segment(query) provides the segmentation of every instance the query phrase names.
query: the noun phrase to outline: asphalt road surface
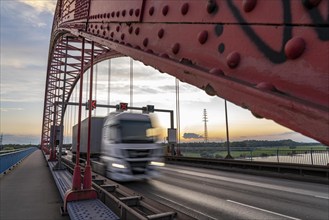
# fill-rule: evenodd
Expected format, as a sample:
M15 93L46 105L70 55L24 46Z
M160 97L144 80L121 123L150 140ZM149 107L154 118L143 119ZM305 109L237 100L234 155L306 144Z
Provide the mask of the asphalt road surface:
M329 220L329 185L312 183L250 175L182 166L165 165L167 166L161 169L162 174L159 178L150 180L143 182L133 182L122 184L149 198L153 199L180 210L198 219L246 219L257 220L292 219Z

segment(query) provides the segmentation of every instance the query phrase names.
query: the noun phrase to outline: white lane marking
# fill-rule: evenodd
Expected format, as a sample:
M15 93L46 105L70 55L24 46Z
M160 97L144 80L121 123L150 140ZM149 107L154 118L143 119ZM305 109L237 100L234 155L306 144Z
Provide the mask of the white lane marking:
M260 208L253 206L252 206L245 204L230 200L226 200L226 201L237 204L243 206L254 209L258 210L272 214L280 216L291 219L296 220L300 220L302 219L296 218L289 216L274 212Z
M180 206L185 208L186 209L190 210L197 213L207 217L208 218L213 220L217 220L217 219L210 216L206 214L199 211L188 208L182 204L181 204L169 199L154 193L151 194L155 194L154 195L168 201L172 203Z
M317 198L325 199L329 200L329 197L317 196L313 196Z
M255 181L246 180L242 180L229 177L220 176L216 176L212 174L202 173L197 173L193 171L186 170L180 169L182 170L177 170L167 167L162 167L161 169L169 171L174 172L200 177L213 179L231 182L241 184L247 185L255 187L255 186L269 189L273 189L281 191L283 191L291 193L295 193L308 196L314 197L318 196L322 198L327 198L324 196L328 194L321 193L318 193L313 191L295 188L283 186L279 186L272 184L255 182ZM314 194L318 194L319 195L314 195Z

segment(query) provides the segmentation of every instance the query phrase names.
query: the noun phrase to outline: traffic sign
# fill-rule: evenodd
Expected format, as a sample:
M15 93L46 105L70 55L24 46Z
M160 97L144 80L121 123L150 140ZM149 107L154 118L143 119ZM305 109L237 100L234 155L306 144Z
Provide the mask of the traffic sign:
M96 109L96 100L92 100L91 103L91 107L92 111L94 109Z
M154 111L154 105L147 105L147 111L153 113Z
M128 103L118 103L120 104L116 105L116 110L119 111L127 111L128 109Z
M154 105L147 105L146 107L142 107L142 111L144 114L153 113L154 111Z
M90 100L92 101L88 100L86 103L86 110L89 110L89 106L91 106L91 110L97 109L96 108L97 104L96 106L96 100Z

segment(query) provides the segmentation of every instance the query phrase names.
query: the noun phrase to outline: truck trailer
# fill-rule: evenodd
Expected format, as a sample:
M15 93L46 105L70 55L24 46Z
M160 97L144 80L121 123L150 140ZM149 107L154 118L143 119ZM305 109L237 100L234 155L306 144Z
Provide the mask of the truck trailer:
M98 159L100 156L101 152L102 130L103 125L104 121L104 117L92 117L91 120L91 142L90 157L94 159ZM87 118L81 122L80 146L80 157L84 159L86 159L87 155L88 137L88 118ZM78 133L78 124L77 124L73 126L72 141L72 152L74 156L73 159L75 162L75 156L77 147Z
M151 118L148 114L140 114L125 112L114 112L105 117L91 117L91 158L97 167L102 166L105 174L108 178L118 181L130 181L147 179L159 176L158 166L164 166L163 159L164 152L162 147L156 142L156 138L153 134L154 129ZM88 119L81 121L80 155L83 159L87 154L88 128ZM74 156L76 154L77 136L77 124L73 128L72 152Z

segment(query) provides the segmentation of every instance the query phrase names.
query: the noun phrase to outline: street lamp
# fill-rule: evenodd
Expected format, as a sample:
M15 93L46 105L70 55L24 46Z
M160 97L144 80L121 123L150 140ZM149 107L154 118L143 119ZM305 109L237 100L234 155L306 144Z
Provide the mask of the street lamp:
M226 159L233 159L233 158L230 153L229 135L228 124L227 108L227 102L228 101L224 100L225 106L225 110L226 126L226 135L227 139L226 143L227 147L227 154L225 158Z

